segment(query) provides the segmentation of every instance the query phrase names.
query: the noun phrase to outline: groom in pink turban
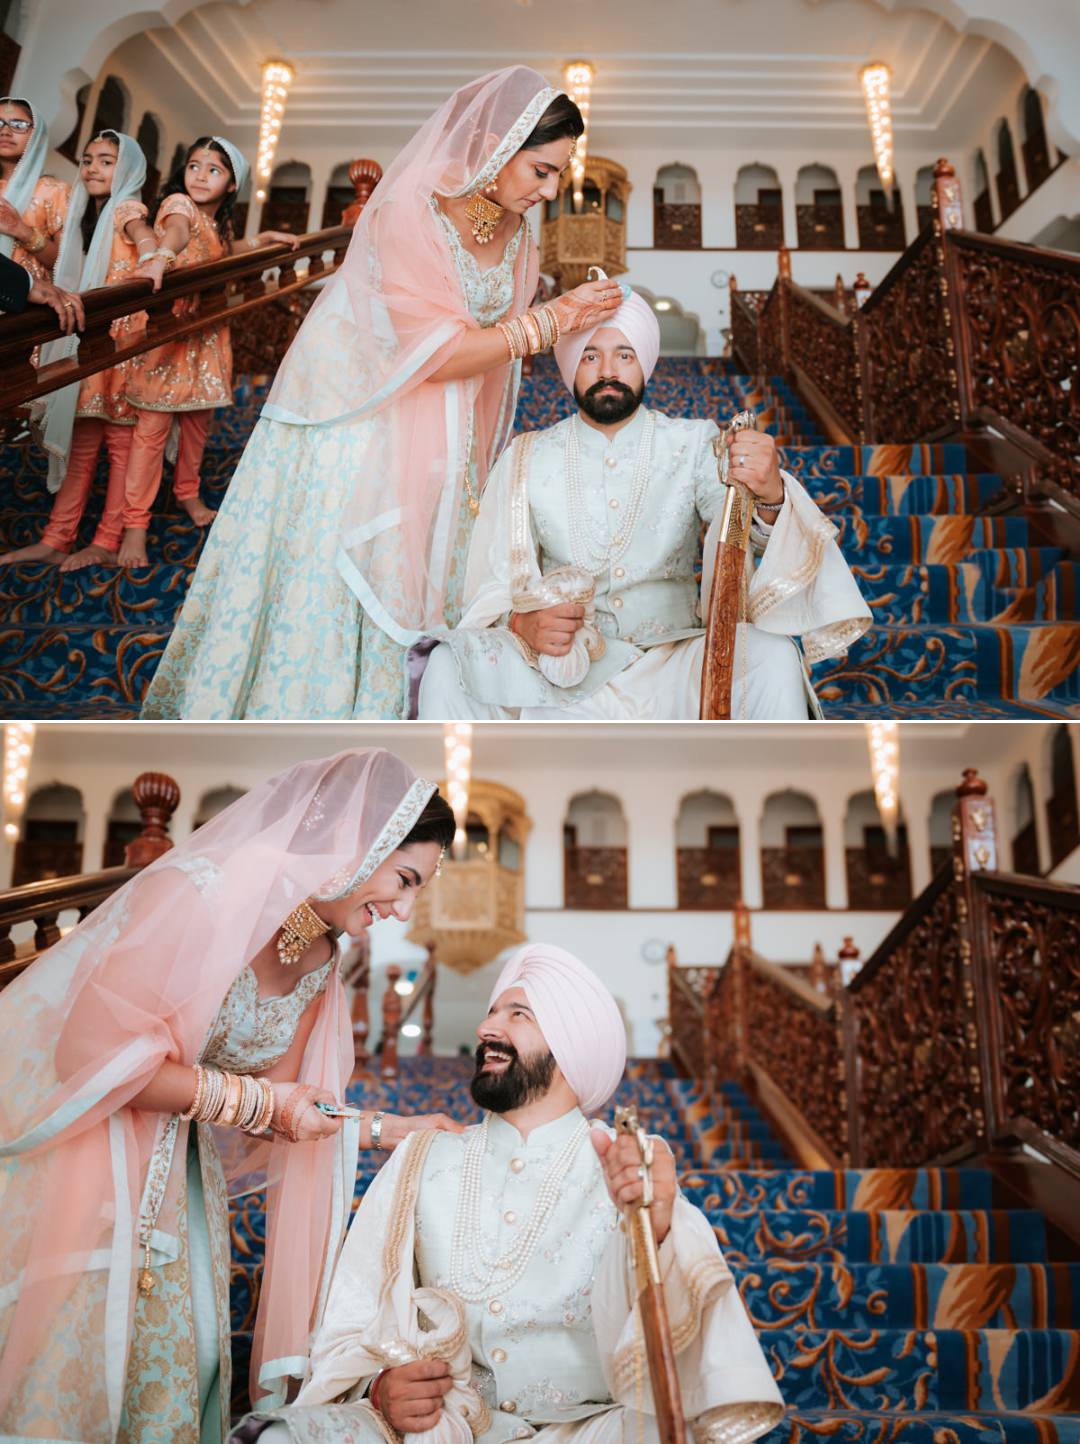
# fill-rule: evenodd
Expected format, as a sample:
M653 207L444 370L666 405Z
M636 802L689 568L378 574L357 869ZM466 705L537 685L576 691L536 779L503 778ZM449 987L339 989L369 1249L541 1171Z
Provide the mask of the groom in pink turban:
M438 638L421 678L419 653L412 673L412 714L427 720L679 720L699 717L708 593L724 494L712 445L719 432L715 421L669 416L643 403L660 351L660 326L651 304L624 286L625 302L601 327L568 335L555 346L555 360L578 413L552 427L516 437L488 476L469 550L460 622ZM834 529L794 477L780 469L775 438L763 432L741 432L731 454L731 474L756 495L747 583L748 621L739 623L731 715L748 719L797 720L819 714L795 636L816 661L843 651L870 623L870 613L838 548Z

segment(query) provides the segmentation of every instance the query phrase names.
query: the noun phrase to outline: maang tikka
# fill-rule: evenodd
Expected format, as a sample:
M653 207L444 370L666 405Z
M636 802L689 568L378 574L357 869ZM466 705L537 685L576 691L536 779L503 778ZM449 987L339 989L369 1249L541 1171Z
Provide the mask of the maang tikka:
M283 967L289 967L295 964L311 944L331 929L331 925L318 916L306 900L290 913L282 924L277 944L278 957Z
M497 227L504 214L504 208L488 198L483 191L478 190L469 199L465 209L465 214L470 223L473 236L478 244L486 244L490 242ZM484 189L493 192L496 184L492 183Z

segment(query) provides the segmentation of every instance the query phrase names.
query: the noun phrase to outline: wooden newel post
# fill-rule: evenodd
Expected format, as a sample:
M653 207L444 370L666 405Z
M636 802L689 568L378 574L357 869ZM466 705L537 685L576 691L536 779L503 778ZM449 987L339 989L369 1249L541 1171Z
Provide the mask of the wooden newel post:
M387 1080L396 1079L398 1072L398 1036L402 1013L402 1002L396 986L401 976L402 969L394 964L387 968L387 980L382 1003L381 1076Z
M747 1057L746 1002L746 972L748 965L748 957L752 947L750 910L740 898L736 903L733 916L733 946L732 965L735 970L733 978L733 1052L736 1071L741 1076L745 1070Z
M976 871L997 869L997 847L994 808L985 783L974 768L964 769L961 783L956 790L957 799L952 818L953 885L956 890L955 907L960 962L963 1009L965 1017L964 1036L970 1108L977 1146L984 1147L988 1145L987 1102L990 1095L991 1079L984 1077L980 1059L977 993L978 967L975 954L977 934L974 888L971 878Z
M932 204L935 220L943 231L963 229L964 222L961 185L952 164L945 158L940 158L935 165L932 189Z
M417 1056L431 1056L433 1050L434 1008L437 967L435 960L435 941L427 943L428 961L426 975L429 980L424 998L421 1024L422 1028L421 1036L417 1049Z
M847 293L845 284L841 273L837 273L834 284L834 301L836 309L843 315L847 313Z
M343 978L344 983L353 989L350 1013L354 1048L354 1067L360 1071L369 1059L368 1045L370 1030L369 998L370 976L370 943L365 935L358 944L358 956L347 976Z
M829 969L826 961L824 951L820 943L815 943L809 970L809 982L816 991L822 994L828 994L830 987Z
M861 956L859 948L855 945L854 940L851 936L844 936L842 947L838 950L837 957L841 982L846 982L847 965L857 962Z
M142 821L142 833L125 847L125 866L132 868L143 868L171 849L174 845L167 832L170 820L179 803L181 794L177 782L166 774L147 772L137 777L131 790Z
M778 275L781 333L781 346L782 368L785 375L790 371L790 356L789 287L792 280L791 250L786 246L781 246L778 252Z
M355 198L344 210L341 224L354 227L383 174L382 167L374 160L360 159L353 162L349 171L349 179L354 188Z

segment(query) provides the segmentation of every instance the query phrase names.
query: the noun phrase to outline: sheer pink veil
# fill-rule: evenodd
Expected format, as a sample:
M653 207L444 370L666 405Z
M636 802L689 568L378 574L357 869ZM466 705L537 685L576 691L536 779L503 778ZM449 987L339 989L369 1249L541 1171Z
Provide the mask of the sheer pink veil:
M519 65L487 75L454 93L392 162L359 219L343 267L319 295L279 371L264 416L296 426L337 429L341 462L355 477L340 540L337 568L373 620L403 646L444 623L443 604L466 466L474 449L478 486L510 436L520 367L502 366L482 376L444 384L427 379L451 358L466 333L478 326L468 309L443 226L432 208L432 197L467 195L491 181L521 146L557 93L538 72ZM536 291L538 269L535 247L529 239L517 255L513 311L524 309Z
M304 897L342 897L359 886L408 834L435 789L391 754L377 748L304 762L258 786L126 885L37 961L0 996L0 1201L4 1222L0 1254L0 1435L113 1440L122 1407L140 1237L152 1225L155 1253L175 1244L177 1175L183 1172L188 1128L163 1115L125 1107L164 1061L196 1062L225 994L240 971ZM283 1399L286 1376L303 1374L309 1337L349 1215L358 1141L355 1129L316 1144L263 1143L230 1130L219 1135L231 1192L267 1185L267 1248L252 1367L252 1388ZM343 986L335 973L320 999L300 1078L343 1096L354 1062Z

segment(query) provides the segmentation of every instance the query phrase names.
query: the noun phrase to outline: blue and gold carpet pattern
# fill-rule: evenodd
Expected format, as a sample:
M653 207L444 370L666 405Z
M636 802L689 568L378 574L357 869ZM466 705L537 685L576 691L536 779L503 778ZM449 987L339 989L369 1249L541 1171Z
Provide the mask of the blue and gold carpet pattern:
M663 358L646 394L650 404L672 414L722 418L752 406L781 443L784 465L798 476L839 529L840 544L874 613L874 625L845 657L815 665L813 682L828 717L983 718L1080 716L1080 569L1061 548L1037 544L1023 515L980 515L1002 488L1001 478L971 469L965 447L953 445L838 446L825 443L797 396L780 380L761 390L721 362ZM37 718L135 716L198 561L203 536L172 503L167 483L149 533L150 568L123 574L105 567L62 576L53 568L34 563L0 568L0 701L9 714ZM49 507L43 454L30 445L0 450L0 541L6 549L36 541L43 530ZM241 384L234 409L218 413L203 469L203 496L210 506L221 500L265 396L265 389ZM568 413L572 404L551 362L542 358L524 384L518 416L519 430L549 425ZM104 488L103 474L84 524L83 540L89 540Z
M650 1128L665 1135L677 1154L683 1192L711 1221L790 1411L765 1444L806 1444L819 1439L895 1444L1080 1444L1080 1263L1056 1261L1042 1215L996 1205L990 1174L976 1169L877 1170L833 1173L798 1170L740 1087L727 1085L718 1099L703 1101L692 1083L669 1076L664 1064L633 1062L615 1101L636 1101ZM466 1092L472 1062L459 1059L406 1059L396 1085L384 1086L369 1076L351 1087L350 1102L405 1112L445 1111L467 1123L477 1117ZM242 1408L265 1222L258 1198L247 1198L233 1216L233 1317L237 1407ZM356 1194L358 1200L372 1177L370 1155L362 1154Z

